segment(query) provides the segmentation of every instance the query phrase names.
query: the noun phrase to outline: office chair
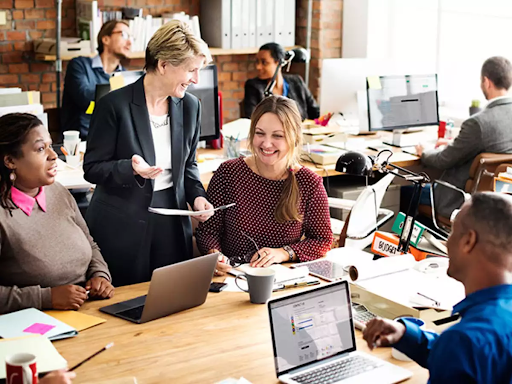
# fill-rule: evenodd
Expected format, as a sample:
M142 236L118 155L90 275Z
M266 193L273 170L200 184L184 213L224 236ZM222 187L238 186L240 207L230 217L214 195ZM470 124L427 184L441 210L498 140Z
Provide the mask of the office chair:
M351 210L345 222L331 217L331 225L334 236L339 235L339 247L347 246L360 249L364 249L371 244L374 232L394 216L394 212L388 209L380 208L383 198L388 187L394 178L394 175L388 174L375 184L366 187L355 201L351 200L328 197L328 207L349 210Z
M481 153L476 157L472 163L470 170L469 178L466 182L464 192L471 194L480 191L494 191L494 176L497 169L501 164L512 162L512 154ZM449 217L442 216L436 213L435 222L449 232L451 229L451 222ZM420 205L418 210L419 215L426 217L434 221L431 206L425 205Z

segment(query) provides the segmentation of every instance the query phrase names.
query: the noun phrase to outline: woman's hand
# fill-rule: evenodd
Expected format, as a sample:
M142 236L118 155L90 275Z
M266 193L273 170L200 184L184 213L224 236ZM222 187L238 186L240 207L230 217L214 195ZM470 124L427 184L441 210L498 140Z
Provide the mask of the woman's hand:
M103 299L111 298L114 294L114 288L108 280L103 277L93 277L85 284L85 289L89 291L89 297Z
M223 276L227 274L232 268L230 264L229 263L229 258L224 255L219 251L215 249L208 250L208 254L217 253L219 253L217 264L215 271L215 276Z
M200 196L194 200L194 204L193 209L194 211L213 210L214 208L212 204L207 201L204 197ZM195 216L196 219L200 222L204 222L210 218L213 214L213 212L210 212L199 216Z
M160 175L163 171L163 169L159 167L155 166L150 166L141 156L137 155L132 155L132 166L134 174L142 177L146 179L154 179Z
M44 376L43 378L39 380L39 384L71 384L73 379L77 376L75 372L68 372L64 370L57 370L59 371L54 371Z
M289 254L282 248L263 248L258 251L260 252L255 253L251 259L251 267L269 267L270 265L285 262L289 260Z
M82 287L74 285L68 284L70 285L59 286L51 288L51 301L53 309L68 310L78 310L87 298L86 290Z

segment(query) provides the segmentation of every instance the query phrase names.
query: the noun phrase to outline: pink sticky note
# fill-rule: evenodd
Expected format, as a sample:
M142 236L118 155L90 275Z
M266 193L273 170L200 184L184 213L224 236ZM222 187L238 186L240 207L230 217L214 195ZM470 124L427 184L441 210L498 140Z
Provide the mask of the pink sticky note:
M23 331L23 332L37 334L43 335L45 334L52 329L55 328L55 325L52 325L40 323L34 323Z

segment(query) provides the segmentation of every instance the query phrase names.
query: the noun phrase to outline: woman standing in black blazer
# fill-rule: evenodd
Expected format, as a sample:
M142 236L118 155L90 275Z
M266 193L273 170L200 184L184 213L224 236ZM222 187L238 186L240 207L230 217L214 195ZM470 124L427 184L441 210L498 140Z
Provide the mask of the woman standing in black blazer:
M99 101L92 117L84 162L85 179L97 186L86 215L87 223L109 266L114 284L118 286L148 281L155 268L186 260L192 257L192 231L189 216L163 216L149 212L148 207L187 209L187 202L195 210L212 209L201 182L196 162L196 150L200 132L201 107L197 98L186 92L188 85L198 82L200 69L205 65L209 56L206 44L200 39L196 38L186 24L177 20L173 20L160 28L151 39L146 50L146 74L135 83L110 93ZM206 221L210 215L199 216L200 221Z
M258 71L258 77L247 80L245 84L244 107L244 117L249 118L256 107L264 98L264 91L267 85L271 80L278 65L285 57L286 53L282 46L276 43L268 43L260 47L257 57L257 62L256 67ZM295 101L303 120L308 119L313 119L319 117L319 107L311 93L300 76L289 74L283 75L280 68L276 81L276 84L272 92L275 95L281 95L289 98Z

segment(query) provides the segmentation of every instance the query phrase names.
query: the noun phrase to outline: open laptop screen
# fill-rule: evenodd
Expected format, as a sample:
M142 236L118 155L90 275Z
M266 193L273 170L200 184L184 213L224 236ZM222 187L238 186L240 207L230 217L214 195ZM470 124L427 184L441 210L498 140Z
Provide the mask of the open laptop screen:
M304 292L270 301L268 305L273 342L276 370L278 376L284 374L293 369L327 358L355 350L355 338L350 303L348 285L346 281L342 281L320 287L314 290Z

